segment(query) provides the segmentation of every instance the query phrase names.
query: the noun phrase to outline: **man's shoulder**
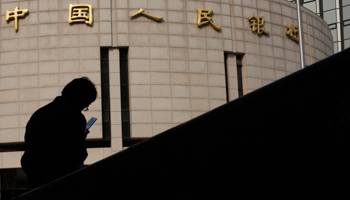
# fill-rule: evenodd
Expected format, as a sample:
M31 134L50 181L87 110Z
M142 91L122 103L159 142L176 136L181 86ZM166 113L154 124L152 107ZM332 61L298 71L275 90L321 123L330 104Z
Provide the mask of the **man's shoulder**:
M83 114L79 111L71 106L56 100L57 98L55 100L44 106L38 109L32 116L32 118L40 118L44 119L45 118L50 119L54 118L60 120L73 120L75 121L79 119L81 120L85 120L85 118Z

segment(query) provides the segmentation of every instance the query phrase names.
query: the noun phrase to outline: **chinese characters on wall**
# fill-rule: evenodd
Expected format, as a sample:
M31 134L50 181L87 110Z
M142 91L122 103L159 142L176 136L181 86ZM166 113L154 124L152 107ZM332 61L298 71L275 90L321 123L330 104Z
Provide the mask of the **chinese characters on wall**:
M18 29L18 17L23 17L27 14L29 13L28 9L18 9L18 7L15 7L13 11L6 10L5 15L5 19L7 22L11 19L14 19L15 23L15 30L17 33Z
M68 22L71 23L80 22L84 22L87 24L92 25L93 18L92 11L92 6L89 4L70 4L69 9L69 13Z
M221 30L221 28L220 24L216 25L212 22L212 17L209 17L209 14L210 16L213 12L213 9L205 9L197 8L198 21L197 22L198 27L199 27L205 24L210 23L212 27L216 30Z
M293 39L294 41L299 42L299 35L298 26L296 25L295 24L293 28L292 24L289 23L287 27L287 30L286 35Z
M93 17L92 6L89 4L70 4L69 7L69 12L68 21L69 23L84 22L87 24L92 25L93 21ZM15 24L15 30L17 33L18 29L18 18L22 18L26 16L25 15L29 13L29 9L18 9L18 7L15 7L13 11L7 10L6 9L5 15L5 19L7 22L14 18Z
M93 10L92 5L88 4L69 4L69 10L68 23L85 23L92 26L93 20ZM207 9L197 8L197 26L199 27L208 23L217 31L221 30L220 24L216 25L213 21L213 17L210 16L213 14L213 9ZM265 34L269 34L269 31L265 30L264 24L266 19L263 16L257 17L253 15L248 18L252 32L256 32L257 35ZM5 18L7 22L14 18L15 31L18 32L18 18L23 18L29 13L29 9L20 9L16 7L11 11L6 9ZM289 23L286 29L286 35L293 39L294 41L299 42L299 31L297 25L293 25ZM142 15L143 15L152 19L159 22L164 18L161 16L156 16L146 13L144 9L140 7L140 10L134 14L129 17L133 18Z
M159 21L164 17L160 16L155 16L145 13L143 8L139 8L141 9L136 13L130 16L131 17L135 17L140 15L144 15L148 17L157 21Z
M256 31L258 35L265 33L263 34L269 34L269 31L266 31L264 26L264 28L261 27L264 25L264 17L255 17L255 15L253 15L247 20L249 20L251 28L252 28L252 32L255 32Z

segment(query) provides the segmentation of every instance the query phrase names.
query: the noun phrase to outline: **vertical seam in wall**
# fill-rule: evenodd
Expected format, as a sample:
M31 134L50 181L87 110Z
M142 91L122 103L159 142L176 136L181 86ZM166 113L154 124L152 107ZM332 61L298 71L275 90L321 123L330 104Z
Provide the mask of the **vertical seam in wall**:
M307 23L308 31L307 29L308 33L308 37L309 49L310 65L314 64L313 63L312 59L312 55L311 40L310 35L309 20L309 16L310 15L306 14Z
M130 32L130 22L134 22L131 20L127 20L128 26L127 38L128 42L127 40L127 44L130 48L130 38L129 40L130 36L129 38ZM125 10L129 11L129 6L130 8L129 4L129 1L127 1L127 9ZM129 53L130 53L128 50L128 60L129 58ZM118 12L118 11L119 10L115 11ZM129 72L128 74L130 74ZM117 20L118 22L118 19ZM130 73L130 70L129 71Z
M172 60L170 56L170 48L171 50L170 43L170 39L169 22L165 22L167 23L167 32L168 44L168 48L169 60L168 58L169 69L168 74L169 72L169 81L170 95L171 111L171 123L170 123L172 127L174 126L173 111L174 113L173 106L172 89L172 81L171 60ZM167 16L165 17L168 17L169 13L168 14L169 10L168 1L166 1L167 11ZM183 24L185 24L184 22Z
M38 5L37 10L37 21L38 25L37 23L38 39L38 60L37 64L38 70L37 68L38 80L38 103L40 108L40 80L39 82L40 78L40 50L39 52L40 48L39 44L40 42L40 35L39 30L40 32L39 25L40 25L39 18L39 11L40 13L39 6L40 8L39 3L41 2L38 2L37 7ZM56 34L59 34L59 30L58 28L58 33ZM57 37L57 42L58 40L58 35ZM59 10L59 6L58 5L58 10ZM57 52L59 55L58 49ZM59 29L59 25L58 23L58 27ZM58 2L56 3L58 4ZM57 56L58 58L58 55Z
M60 86L61 88L60 84L61 82L60 78L61 72L60 61L61 63L59 56L59 50L56 46L57 50L57 55L58 53L57 57L58 73L58 87L60 91ZM59 26L61 22L60 21L59 19L58 21L58 33L60 33L60 26ZM60 3L58 3L58 12L60 12ZM39 39L39 46L40 44L40 37ZM40 50L40 45L39 48ZM38 26L39 28L39 25ZM58 36L57 37L58 39Z
M111 46L113 46L113 17L112 19L113 13L112 0L110 0L110 17L111 21L110 19L111 23Z
M171 79L171 75L170 60L171 60L170 55L170 37L169 24L167 21L167 32L168 42L167 46L168 50L168 58L169 72L168 70L169 75L170 83L169 81L170 93L170 105L171 121L168 123L170 123L172 127L173 125L173 113L172 94ZM167 17L168 15L169 9L168 2L167 0L166 2L167 12Z
M0 33L0 43L2 41L1 36L1 30ZM0 5L0 10L2 10L2 2ZM1 59L1 55L2 51L0 47L0 49L0 57ZM2 74L0 74L0 77L2 77ZM0 68L1 66L1 61L0 63ZM1 159L0 158L0 160L1 160ZM0 165L0 167L1 167L1 166Z
M187 65L188 69L189 78L189 82L188 84L190 88L192 87L191 83L192 75L191 77L192 73L190 67L190 63L194 61L190 60L189 56L189 52L190 48L193 49L195 48L188 47L188 67ZM193 110L192 103L192 96L190 96L190 103L189 108L190 106L191 119L195 117L193 117L193 112L195 112L195 110ZM186 15L188 11L187 10L187 5L188 1L186 1L186 5L185 9ZM189 36L187 32L188 38L188 45L189 43ZM205 37L205 30L203 30L204 32L204 39ZM186 20L186 25L187 23L187 18L185 18ZM209 94L209 90L207 87L208 93ZM203 6L204 8L204 3ZM208 96L209 99L209 95ZM198 29L198 26L197 27Z
M38 97L38 100L37 100L40 108L40 100L41 102L40 94L40 90L39 86L40 82L39 83L40 76L40 72L39 74L40 68L40 62L39 58L40 50L39 52L40 47L38 43L38 56L37 67L38 67L37 70L37 78L38 78L37 82L38 86L37 85L38 89L37 93ZM39 26L40 22L39 24L39 13L40 15L39 4L41 2L38 2L37 7L37 21L38 25L37 23L38 38L38 42L39 44L40 42L40 34L39 30L40 32ZM58 24L58 28L57 39L58 41L59 26ZM19 67L18 65L18 70L20 70ZM57 53L59 54L58 50Z
M237 52L237 44L236 33L235 20L234 5L233 0L230 2L232 3L230 11L231 13L229 14L233 17L230 17L231 22L231 26L234 26L231 29L233 28L232 34L234 31L234 35L235 47L233 50L232 48L233 52ZM232 9L232 13L231 11Z
M19 42L18 42L17 49L17 78L18 78L17 82L18 86L17 89L18 97L17 101L18 105L18 111L17 109L18 113L17 115L18 119L18 123L17 127L19 130L19 119L20 114L19 110L20 104L19 106L20 102L20 77L18 76L20 76L19 72L20 74L19 65ZM1 102L1 104L11 103L11 101L4 101L6 102ZM17 38L14 38L18 40L16 41L19 41L19 40L18 36ZM2 53L3 52L0 48L0 53ZM1 73L1 78L3 78L3 77ZM18 32L14 33L17 35ZM1 7L2 9L2 5L1 3ZM6 65L11 65L9 64L8 64ZM7 87L6 90L8 90ZM1 35L1 30L0 33ZM38 95L39 97L39 92ZM3 41L2 39L1 41ZM2 90L3 92L3 89Z
M276 61L275 63L276 57L274 57L274 55L271 57L273 60L273 66L275 81L276 79L276 70L277 72L276 67ZM271 8L271 1L269 1L269 6L270 18L272 18L271 13L272 13ZM272 46L271 44L272 50L273 52L274 50L274 47L272 39L272 37L269 38L271 38ZM243 81L243 75L242 77L242 90L244 96ZM285 51L284 43L283 41L283 48ZM284 71L287 72L286 68L285 67ZM272 27L272 21L271 23L271 29ZM281 14L281 15L283 19L282 12ZM243 62L242 64L242 69L243 67ZM290 2L289 2L290 4L292 3ZM274 53L272 52L272 53L273 55ZM293 8L292 11L293 13ZM286 66L286 61L285 64ZM275 12L274 14L276 14ZM242 59L243 61L243 58ZM238 75L237 76L238 78Z
M210 109L211 111L210 106L210 102L212 99L210 96L210 90L212 87L210 84L209 80L208 65L208 50L214 51L214 49L208 49L207 40L207 35L205 30L203 28L205 35L204 39L205 43L205 50L206 56L205 54L206 59L205 64L206 62L207 73L206 71L207 78L207 82L208 98L207 97L208 106L209 110L205 110L204 112L208 112ZM203 2L203 8L205 8L204 6L205 2ZM209 25L207 28L209 27L211 28L213 27ZM221 17L222 20L222 13L220 13ZM197 16L197 21L198 19L198 15L196 12ZM200 110L200 112L203 112L203 110ZM215 28L214 31L216 31ZM223 37L222 39L224 39ZM215 63L217 63L216 61Z
M18 123L16 128L18 133L18 137L17 138L19 142L20 140L20 132L21 126L20 122L21 114L19 110L20 106L20 81L19 72L20 74L19 67L20 64L19 59L19 51L20 53L19 42L20 38L18 37L17 38L18 43L17 48L17 54L18 58L17 59L17 68L18 74L17 72L18 80L18 98L17 102L18 108L17 113L18 111L17 118L17 123ZM37 93L39 99L39 87L38 89L39 84L37 80L37 84L38 91ZM18 36L18 32L16 32L14 33ZM11 129L13 128L9 127L5 129ZM37 78L38 76L38 71L37 73ZM18 25L19 27L19 23L18 21ZM19 5L20 4L16 5L19 6ZM25 16L28 17L28 16L29 15ZM38 57L39 59L39 54ZM10 103L12 103L11 101Z
M261 65L261 58L264 56L261 56L261 53L257 54L254 53L254 55L259 57L259 63L257 67L261 68L260 69L260 76L261 86L257 88L253 89L255 90L259 88L264 86L263 80L264 82L264 80L268 80L263 77L263 71L264 67L262 66ZM258 5L257 7L257 3L255 0L256 15L259 16L258 14L259 10ZM259 43L255 43L253 44L257 44L258 48L258 51L260 51L260 41L257 42ZM266 27L266 21L265 19L263 26ZM269 13L270 15L270 19L271 17L271 13ZM273 24L270 21L271 25ZM260 37L258 35L258 34L256 36ZM266 35L262 36L265 37L265 36ZM281 8L282 10L282 5ZM270 37L271 39L271 36Z
M190 68L189 51L189 35L188 26L187 17L185 17L186 32L187 40L186 48L187 52L186 51L187 57L187 61L186 59L187 65L187 66L189 77L189 81L188 86L190 91L189 92L189 96L188 98L190 102L189 109L186 111L190 113L190 119L192 119L192 102L191 85L191 75ZM184 14L188 15L187 14L187 6L188 2L189 1L185 0L183 6Z
M131 103L131 97L130 93L131 89L130 77L131 71L129 66L130 62L129 55L130 57L130 41L129 36L130 28L129 24L130 22L129 20L127 21L128 25L127 39L128 51L127 59L128 61L128 74L127 72L128 79L128 83L129 97L128 95L129 101L129 135L131 139L133 137L132 126L133 123L131 115L132 116L130 101ZM121 66L120 62L121 58L120 53L121 47L118 47L119 55L119 76L121 76ZM127 1L127 6L126 10L129 11L129 1ZM120 94L122 85L120 82ZM121 115L122 113L122 108L120 103ZM117 38L117 46L119 46L118 41L119 41ZM123 128L123 123L121 123L121 128ZM120 101L122 98L121 93L120 95ZM117 7L117 5L116 6L116 12L118 12ZM123 131L122 133L122 139L123 137ZM120 80L118 81L121 81L121 77ZM118 20L119 19L115 20L118 21ZM117 1L116 3L117 4ZM123 144L122 145L123 147Z
M80 28L78 29L79 33L79 39L78 44L79 44L78 48L79 54L79 77L81 76L81 61L80 63L82 54L81 51L80 38L81 34L80 31L81 29ZM100 26L101 28L101 22L100 24L99 30L99 34L101 37L101 31ZM101 21L100 19L102 18L99 16L99 20ZM103 84L101 83L100 83L101 85ZM99 8L100 10L100 5ZM84 25L86 25L85 23ZM100 41L100 37L99 38ZM69 48L71 48L70 46ZM70 13L70 10L69 11ZM100 59L101 61L101 58ZM101 97L102 99L102 96Z
M149 85L150 89L151 109L150 111L151 123L142 123L144 124L151 125L151 135L153 136L155 135L154 130L154 126L153 111L154 113L153 106L153 102L152 85L152 72L153 72L151 68L151 50L153 47L149 44L148 48L149 48L148 62L149 68L150 80ZM147 23L147 31L148 41L150 41L150 24L153 23L154 23L153 21L149 20L148 21L144 23ZM147 8L146 8L149 12L149 4L148 0L146 0L147 2ZM157 22L155 22L155 23L159 23ZM159 47L154 47L157 48ZM158 111L160 110L155 110ZM157 60L156 58L155 60Z

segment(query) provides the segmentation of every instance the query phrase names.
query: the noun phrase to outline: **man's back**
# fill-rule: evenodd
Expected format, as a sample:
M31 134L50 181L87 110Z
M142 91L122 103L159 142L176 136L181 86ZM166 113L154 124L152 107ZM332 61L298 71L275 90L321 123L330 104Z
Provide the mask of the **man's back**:
M86 122L85 118L78 109L70 105L69 102L62 97L57 97L54 101L36 111L30 119L26 127L25 140L25 153L22 158L22 166L28 177L31 183L34 179L40 182L48 182L72 172L78 169L81 164L83 163L87 156L85 141L86 136L85 129Z

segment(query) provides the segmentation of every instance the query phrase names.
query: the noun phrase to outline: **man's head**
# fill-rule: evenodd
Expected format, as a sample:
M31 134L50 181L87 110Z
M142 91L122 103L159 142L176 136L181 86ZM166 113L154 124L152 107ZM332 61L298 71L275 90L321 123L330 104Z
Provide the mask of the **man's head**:
M70 101L76 107L80 110L82 110L86 107L87 107L93 102L94 102L97 96L97 91L94 84L86 77L81 77L83 78L79 78L75 79L69 83L65 86L61 93L64 98Z

